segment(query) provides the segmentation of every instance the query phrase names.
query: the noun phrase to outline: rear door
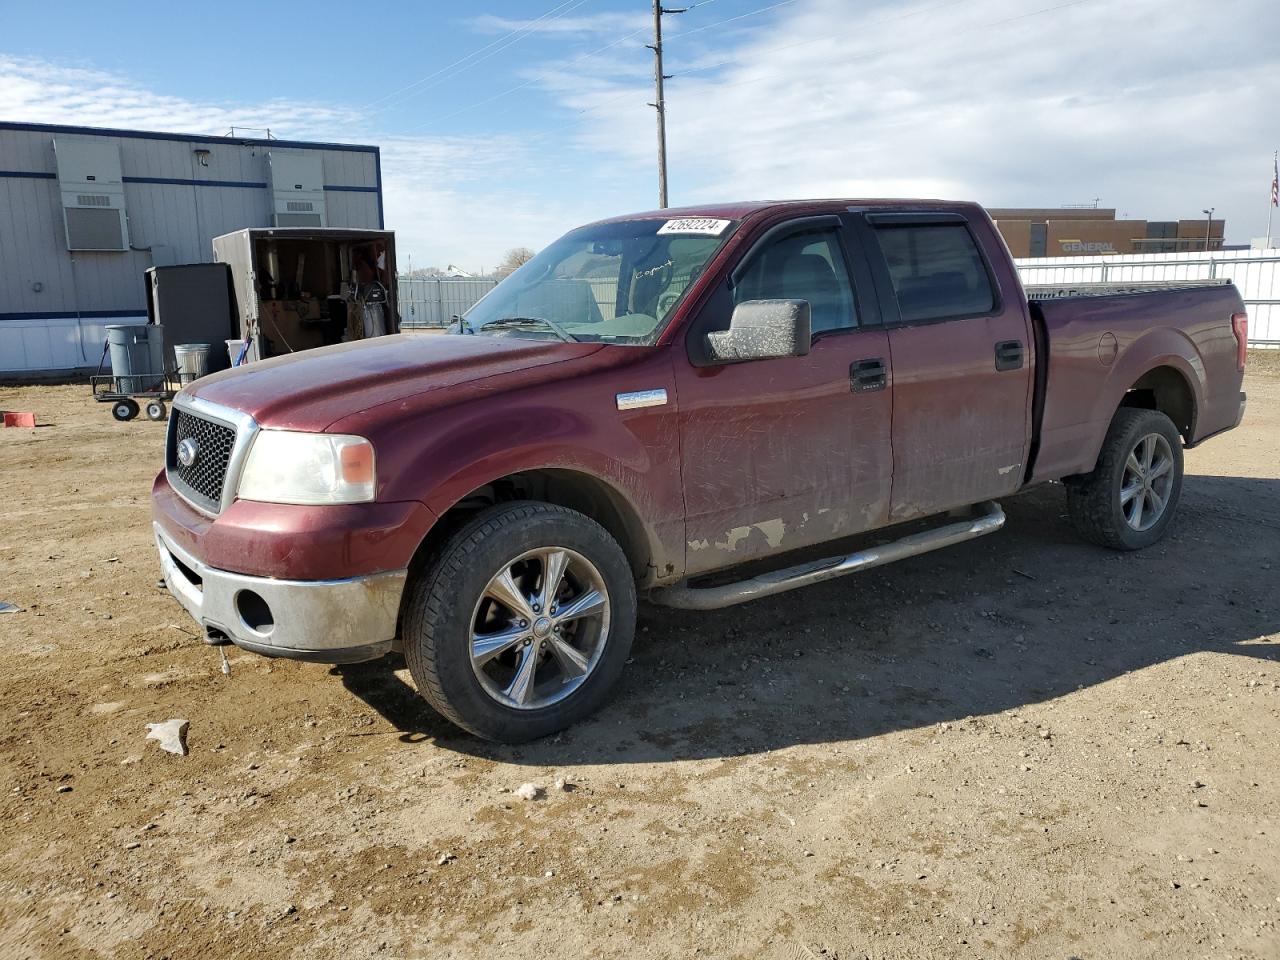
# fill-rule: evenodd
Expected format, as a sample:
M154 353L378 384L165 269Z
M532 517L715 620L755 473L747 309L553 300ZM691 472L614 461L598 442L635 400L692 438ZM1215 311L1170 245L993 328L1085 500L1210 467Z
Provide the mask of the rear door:
M755 244L696 317L687 338L689 364L676 364L681 424L682 474L686 505L686 571L689 576L883 525L888 514L891 473L889 352L870 273L861 250L845 251L848 231L838 216L818 216L789 221L770 228ZM726 328L735 303L763 299L802 299L810 302L813 337L809 355L729 364L710 364L704 354L706 332Z
M1009 263L992 264L983 249L1002 249L988 220L959 213L870 213L860 219L883 302L893 368L893 484L890 519L900 521L1012 493L1022 482L1029 444L1033 354L1027 309Z

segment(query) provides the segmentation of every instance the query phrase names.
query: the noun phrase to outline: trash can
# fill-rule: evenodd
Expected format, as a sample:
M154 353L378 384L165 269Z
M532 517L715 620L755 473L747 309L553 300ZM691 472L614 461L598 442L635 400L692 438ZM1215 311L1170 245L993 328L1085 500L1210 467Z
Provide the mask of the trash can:
M106 327L112 375L118 379L117 389L123 393L139 393L152 389L163 376L163 344L161 328L150 325L110 325Z
M178 344L174 346L174 350L179 381L185 385L208 374L209 370L209 356L212 345L207 344Z

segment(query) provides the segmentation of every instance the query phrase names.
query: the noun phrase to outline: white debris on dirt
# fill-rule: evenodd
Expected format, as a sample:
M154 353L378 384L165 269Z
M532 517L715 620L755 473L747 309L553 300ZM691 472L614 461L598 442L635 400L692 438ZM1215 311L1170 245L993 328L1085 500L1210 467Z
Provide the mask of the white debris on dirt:
M156 739L159 743L162 750L182 756L187 755L186 735L189 725L189 720L173 718L160 723L148 723L146 739Z
M573 783L565 778L561 777L554 780L554 787L557 792L570 792L576 787Z
M519 797L527 801L532 801L541 797L545 792L543 786L528 782L523 784L513 792Z
M23 608L10 602L0 601L0 613L18 613L23 612Z
M438 866L444 866L457 859L455 854L449 852L445 852L440 855L437 861Z

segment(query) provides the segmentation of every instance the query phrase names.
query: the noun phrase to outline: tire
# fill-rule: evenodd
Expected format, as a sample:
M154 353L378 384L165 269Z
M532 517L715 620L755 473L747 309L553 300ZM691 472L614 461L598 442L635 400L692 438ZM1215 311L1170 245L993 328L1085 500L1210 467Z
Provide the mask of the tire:
M614 686L629 655L635 629L636 597L632 570L620 546L601 526L577 511L539 502L524 501L497 505L481 512L452 536L412 582L402 627L405 659L418 690L434 709L458 726L482 738L508 743L523 742L558 732L601 707ZM543 604L547 569L563 570L553 601ZM523 602L524 618L516 611Z
M1183 454L1181 438L1173 423L1165 414L1149 409L1121 408L1111 423L1096 466L1091 473L1065 479L1069 517L1078 535L1091 542L1117 550L1138 550L1160 541L1173 517L1180 498L1183 475Z
M123 398L112 402L111 412L114 419L121 422L127 422L137 417L139 410L138 404L132 398Z
M145 409L146 416L153 421L161 421L165 420L167 413L166 405L161 400L152 400L147 403Z

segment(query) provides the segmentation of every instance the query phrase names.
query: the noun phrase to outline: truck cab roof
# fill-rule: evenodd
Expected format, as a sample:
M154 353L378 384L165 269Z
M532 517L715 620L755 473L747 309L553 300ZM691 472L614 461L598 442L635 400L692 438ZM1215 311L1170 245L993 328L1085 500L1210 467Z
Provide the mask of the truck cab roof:
M597 223L607 223L638 219L710 218L737 220L769 213L800 215L843 212L851 209L871 209L902 212L939 211L955 212L962 210L982 209L976 202L926 199L827 198L823 199L804 199L728 202L651 210L603 219Z

